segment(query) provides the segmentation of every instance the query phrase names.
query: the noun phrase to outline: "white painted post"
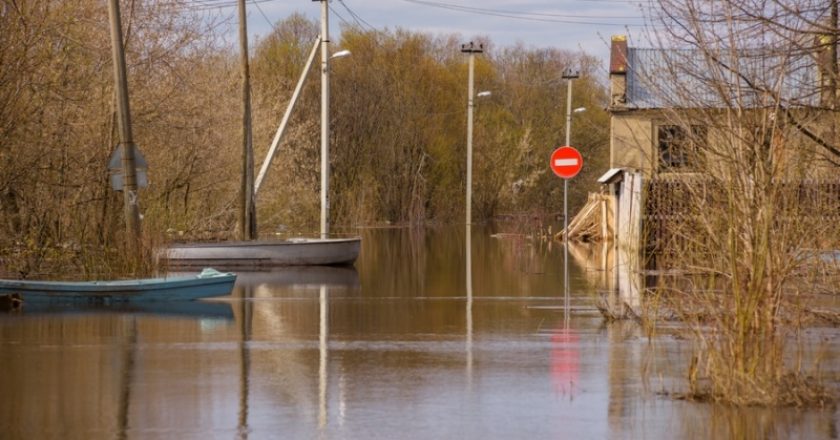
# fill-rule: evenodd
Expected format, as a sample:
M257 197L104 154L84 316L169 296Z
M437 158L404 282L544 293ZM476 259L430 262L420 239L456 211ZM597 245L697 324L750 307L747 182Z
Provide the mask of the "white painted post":
M329 201L328 197L329 187L329 138L330 134L329 123L329 104L330 100L329 91L329 28L328 24L329 8L327 0L321 0L321 11L321 192L320 197L321 203L320 234L321 238L327 238L329 233Z

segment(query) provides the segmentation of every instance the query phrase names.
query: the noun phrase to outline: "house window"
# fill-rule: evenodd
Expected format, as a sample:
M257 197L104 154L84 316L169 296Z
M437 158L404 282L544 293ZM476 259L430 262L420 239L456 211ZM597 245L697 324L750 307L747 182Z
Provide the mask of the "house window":
M692 125L689 132L684 126L672 125L662 125L658 127L658 148L660 169L686 169L694 165L692 158L698 147L705 143L706 134L706 130L704 126L696 125Z

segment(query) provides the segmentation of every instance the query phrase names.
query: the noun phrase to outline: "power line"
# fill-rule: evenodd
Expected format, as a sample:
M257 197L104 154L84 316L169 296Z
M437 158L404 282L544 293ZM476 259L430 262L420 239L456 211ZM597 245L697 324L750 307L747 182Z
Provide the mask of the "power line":
M238 2L235 0L187 0L181 1L175 0L172 0L164 2L170 6L178 8L187 9L194 11L207 11L217 9L223 9L237 6ZM253 4L257 5L260 3L266 3L275 0L248 0Z
M359 26L359 27L364 28L367 26L367 29L371 31L376 31L377 29L369 23L362 18L355 12L342 0L337 0L348 12L354 19Z
M353 26L353 23L352 23L347 20L334 8L330 8L329 11L334 15L343 23L348 26Z
M273 29L274 25L259 5L259 3L255 0L250 0L253 5L257 8L260 13L264 18L268 24L270 29Z
M455 11L480 15L500 17L529 21L554 23L575 24L609 26L641 26L632 24L601 22L585 21L562 19L556 17L577 18L583 18L630 19L642 19L642 17L616 17L594 16L581 16L554 14L520 12L470 7L449 3L437 2L421 0L402 0L402 1L426 6ZM624 0L609 0L612 1L619 1L626 4Z
M467 11L481 13L491 13L508 14L525 17L529 16L538 17L575 19L575 18L594 19L637 19L642 17L636 16L615 16L593 15L564 14L552 13L528 12L494 9L465 6L459 5L452 3L429 1L430 0L418 0L414 3L423 3L432 6L444 6L461 9ZM622 2L628 2L625 0L597 0L601 2L607 1Z
M176 0L169 0L168 4L172 7L187 10L203 12L218 9L224 9L237 6L239 1L235 0L186 0L182 1ZM246 0L246 3L249 3L256 7L258 11L266 21L271 29L274 25L268 16L260 6L260 3L266 3L273 0Z

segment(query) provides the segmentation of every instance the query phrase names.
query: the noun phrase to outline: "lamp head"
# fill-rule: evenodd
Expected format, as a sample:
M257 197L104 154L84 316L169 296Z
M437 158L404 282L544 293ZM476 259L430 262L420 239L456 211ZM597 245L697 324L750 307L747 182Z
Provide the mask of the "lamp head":
M330 59L334 59L344 57L351 55L350 51L345 49L337 52L330 56Z

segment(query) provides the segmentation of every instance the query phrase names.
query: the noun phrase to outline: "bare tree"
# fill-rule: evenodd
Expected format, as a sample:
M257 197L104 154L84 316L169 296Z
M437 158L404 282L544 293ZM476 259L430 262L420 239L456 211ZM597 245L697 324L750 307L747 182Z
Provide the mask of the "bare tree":
M649 159L653 168L648 207L650 241L657 269L677 270L686 277L660 277L658 287L673 308L687 321L697 349L688 374L691 396L744 404L802 403L826 398L823 388L804 370L786 363L788 337L795 329L793 316L802 310L802 290L830 280L812 269L820 264L819 249L837 249L840 231L830 219L838 212L836 177L839 156L836 141L836 20L825 4L806 0L739 1L659 0L653 14L658 25L649 37L656 49L634 51L629 68L635 84L628 84L630 104L658 110L658 122Z

